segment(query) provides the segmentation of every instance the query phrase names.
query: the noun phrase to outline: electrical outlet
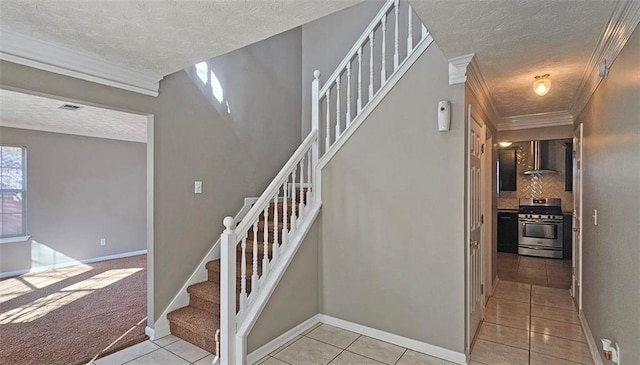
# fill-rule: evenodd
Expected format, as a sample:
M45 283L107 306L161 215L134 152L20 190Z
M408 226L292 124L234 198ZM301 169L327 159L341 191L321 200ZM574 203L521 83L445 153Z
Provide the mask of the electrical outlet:
M100 241L100 245L102 246L106 246L106 238L101 238Z

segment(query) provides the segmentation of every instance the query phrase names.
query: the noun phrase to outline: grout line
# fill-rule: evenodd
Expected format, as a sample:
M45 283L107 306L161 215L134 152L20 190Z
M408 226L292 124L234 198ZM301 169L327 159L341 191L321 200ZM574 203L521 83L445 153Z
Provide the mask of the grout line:
M539 315L532 315L531 317L541 318L542 319L551 320L557 322L574 325L581 326L580 323L569 322L565 320L563 320L552 318L543 317ZM556 307L555 309L557 309Z
M547 353L542 353L538 351L530 351L532 352L540 354L551 357L557 359L570 362L570 363L578 365L586 365L583 363L572 360L570 360L551 355Z
M341 356L339 355L343 353L347 350L342 349L342 351L340 352L327 363L327 365L329 364L338 357Z
M499 342L493 341L495 340L490 340L482 338L478 338L478 340L482 340L483 341L492 343L500 345L505 346L516 349L524 351L529 351L523 348L507 344Z
M382 361L372 358L362 354L347 350L344 350L344 352L347 352L364 357L371 360L378 362L382 364L385 364ZM405 351L406 353L406 349L405 347ZM403 353L404 355L404 352Z
M338 348L342 350L346 350L346 348L350 346L355 340L349 344L350 345L344 348L343 348L334 344L329 343L321 340L316 339L312 337L309 337L305 335L301 336L309 339L323 343L330 346ZM358 338L362 336L360 335L359 335ZM356 339L357 341L357 338Z
M396 365L408 350L406 347L405 350L396 361L394 364L395 365Z
M152 353L160 350L161 349L163 348L159 347L158 348L154 350L147 353L141 355L133 359L123 362L122 365L130 363L142 357Z

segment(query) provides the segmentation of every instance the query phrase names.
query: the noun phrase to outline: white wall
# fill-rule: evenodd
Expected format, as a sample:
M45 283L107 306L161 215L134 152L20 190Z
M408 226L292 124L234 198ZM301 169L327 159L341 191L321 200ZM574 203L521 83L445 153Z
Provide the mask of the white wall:
M582 289L584 313L596 341L600 345L599 338L608 338L621 344L621 364L640 364L640 240L640 61L640 29L636 28L628 42L611 67L609 75L603 80L575 123L584 123L583 162L583 284ZM591 219L594 209L598 209L598 225Z
M25 146L27 150L27 212L29 241L0 244L0 272L11 272L52 265L58 265L146 249L146 144L38 131L1 127L0 132L0 144ZM107 238L107 245L100 247L99 238Z
M459 352L464 352L464 271L464 183L465 169L464 146L464 85L448 85L448 62L434 43L417 61L351 138L324 168L322 178L323 198L320 255L320 312L325 314ZM447 133L437 131L437 102L444 99L452 102L452 130Z

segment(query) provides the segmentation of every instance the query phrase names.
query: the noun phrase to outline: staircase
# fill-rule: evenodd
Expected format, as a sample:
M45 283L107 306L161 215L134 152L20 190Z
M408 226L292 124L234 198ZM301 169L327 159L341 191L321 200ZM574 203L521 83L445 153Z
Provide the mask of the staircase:
M207 281L194 284L186 288L189 295L189 305L175 310L167 314L171 334L212 353L216 353L215 331L220 327L220 259L209 261L205 266L207 270ZM276 208L276 203L270 203L266 221L264 211L260 216L255 233L252 225L248 232L245 253L245 267L253 265L253 248L257 249L256 259L264 260L264 246L265 225L268 232L273 232L276 227L284 227L285 222L284 215L284 206L281 202ZM237 295L236 308L240 308L240 301L242 274L242 246L238 246L236 252L236 291ZM301 188L296 189L298 198L297 203L305 204L305 199L308 189ZM273 245L268 245L267 257L270 261L273 257ZM247 280L246 285L247 296L251 294L251 281ZM258 276L262 276L262 267L257 265ZM291 211L293 204L288 202L287 211ZM253 241L254 237L258 238L254 246ZM279 220L276 226L275 219ZM278 208L278 214L274 213Z
M433 41L423 24L419 22L408 3L402 6L404 16L400 17L401 6L399 0L388 0L326 82L320 87L320 73L316 70L312 87L312 130L242 220L236 223L232 217L226 217L223 222L225 229L220 238L220 259L207 262L208 280L188 286L189 305L170 312L167 316L172 334L217 355L215 362L226 364L243 364L247 362L246 338L320 211L322 203L320 187L322 168L349 138L403 75ZM380 50L374 47L376 36L381 38Z

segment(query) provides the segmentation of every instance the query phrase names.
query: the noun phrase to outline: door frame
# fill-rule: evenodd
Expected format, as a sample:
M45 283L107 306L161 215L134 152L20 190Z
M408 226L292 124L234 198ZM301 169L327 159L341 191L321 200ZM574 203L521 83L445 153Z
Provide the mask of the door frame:
M469 178L471 175L470 146L471 124L473 119L481 126L482 130L481 140L485 145L486 152L486 133L487 129L484 121L473 109L471 104L468 104L465 144L466 172L465 187L467 199L465 206L465 240L464 244L465 264L465 322L466 344L465 353L470 356L471 347L477 331L479 327L471 334L471 278L470 255L470 226L471 214L470 207L471 187ZM480 266L480 283L483 288L485 285L485 254L484 256L485 246L484 231L486 224L481 224L480 247L478 250ZM484 198L486 192L485 181L486 168L485 163L484 152L480 159L481 163L480 192L480 206L481 214L486 216L486 208ZM481 303L480 310L481 322L483 318L484 320L486 291L483 291L481 295Z
M574 131L573 148L573 163L574 167L573 188L574 208L573 212L572 253L572 278L571 293L578 308L578 312L582 310L582 269L583 255L582 236L583 214L583 171L584 167L583 144L584 140L583 136L584 132L584 128L581 122Z

